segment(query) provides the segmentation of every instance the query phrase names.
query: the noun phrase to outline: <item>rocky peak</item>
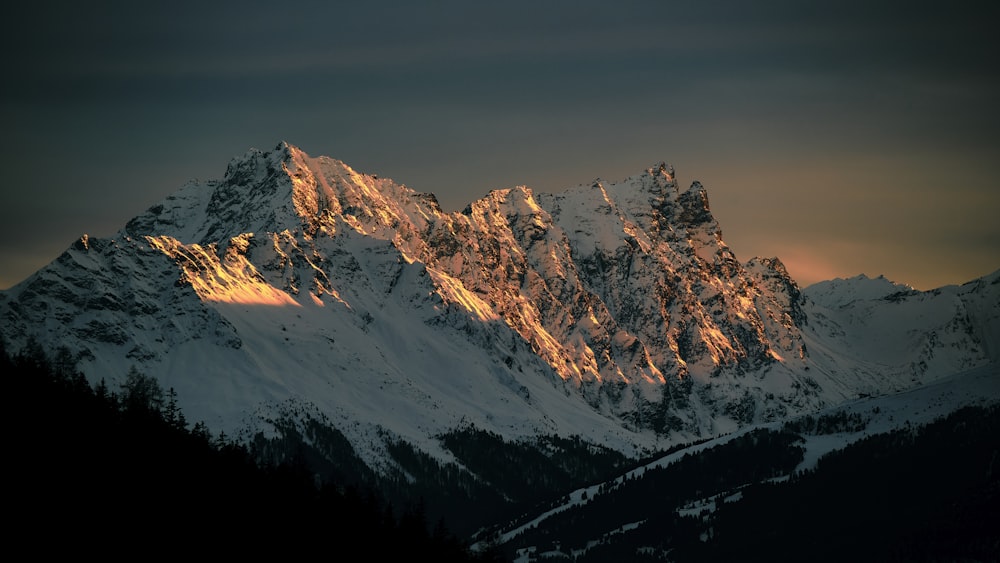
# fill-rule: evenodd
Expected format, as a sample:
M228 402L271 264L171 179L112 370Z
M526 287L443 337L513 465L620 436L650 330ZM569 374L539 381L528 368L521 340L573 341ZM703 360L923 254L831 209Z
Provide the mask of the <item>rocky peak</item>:
M649 168L644 172L649 175L657 186L663 189L670 187L675 187L675 175L673 166L662 161Z
M690 227L699 227L711 223L715 223L715 220L710 210L707 191L700 182L695 181L691 185L689 189L679 195L678 202L680 209L676 216L676 220Z
M755 257L747 262L746 270L759 288L772 296L781 307L783 312L788 315L789 320L784 324L805 325L808 319L802 307L803 301L803 295L796 282L792 279L783 263L778 257Z
M779 259L762 257L741 265L723 242L704 187L698 181L679 191L673 166L661 163L619 182L601 181L552 194L536 193L524 186L490 192L460 213L443 213L432 194L419 194L391 180L361 173L336 159L312 156L285 142L269 151L252 150L232 161L221 180L190 183L129 223L116 239L81 239L44 275L4 298L6 335L21 338L42 322L52 342L64 341L112 366L119 357L141 359L152 373L180 380L188 375L171 372L170 355L190 353L189 361L217 348L243 368L237 375L251 386L316 397L349 413L368 416L389 397L402 411L438 421L462 409L487 427L514 404L544 418L585 404L583 419L661 433L680 431L692 436L719 430L718 420L748 422L787 412L803 412L836 395L804 377L804 298ZM330 366L347 365L350 377L303 386L274 366L301 364L312 378L341 377ZM472 394L498 386L502 390L473 405L463 396L437 411L423 408L460 388ZM278 318L299 340L268 330ZM361 407L340 401L355 392L371 401ZM399 432L414 432L412 421L400 415ZM229 378L228 364L214 367Z

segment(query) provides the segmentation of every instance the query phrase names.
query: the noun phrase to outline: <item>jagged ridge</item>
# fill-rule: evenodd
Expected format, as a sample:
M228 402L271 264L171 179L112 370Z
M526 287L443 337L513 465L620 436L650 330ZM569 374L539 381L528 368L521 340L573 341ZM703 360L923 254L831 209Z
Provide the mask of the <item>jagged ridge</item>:
M380 453L370 428L388 429L446 457L433 438L436 432L470 423L514 435L548 432L580 434L625 449L717 433L748 423L816 409L865 392L909 385L919 359L901 356L890 370L869 357L856 360L844 352L853 343L830 338L845 320L805 298L777 258L739 262L725 243L701 183L679 189L673 168L662 162L623 182L596 181L554 194L535 194L527 186L493 191L459 213L444 213L434 197L283 143L270 152L253 150L231 162L222 180L190 184L130 222L112 240L81 239L53 264L3 295L4 337L21 344L30 336L71 347L89 374L123 373L133 362L177 388L193 415L230 430L244 428L256 408L262 418L291 402L326 415L375 460ZM917 376L918 383L989 359L980 349L957 360L927 364ZM933 355L938 341L926 337L927 354Z

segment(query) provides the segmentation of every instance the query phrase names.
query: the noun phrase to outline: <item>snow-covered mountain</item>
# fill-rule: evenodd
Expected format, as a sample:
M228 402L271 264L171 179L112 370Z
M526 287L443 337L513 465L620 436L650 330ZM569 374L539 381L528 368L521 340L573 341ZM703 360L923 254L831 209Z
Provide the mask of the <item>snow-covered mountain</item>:
M893 282L881 275L875 278L870 278L863 274L847 279L838 278L819 282L808 287L806 292L812 301L827 308L839 308L860 300L876 300L895 295L900 297L917 292L915 289L906 285Z
M547 552L554 559L572 556L580 560L611 560L592 553L609 545L624 546L633 553L671 555L670 560L703 560L703 557L682 557L661 548L648 547L660 542L651 540L645 528L663 525L663 513L698 519L706 531L712 528L713 515L721 506L741 503L744 489L766 483L786 483L820 467L823 458L870 439L899 431L910 435L961 410L973 413L966 422L979 419L978 409L995 409L1000 402L1000 380L995 369L985 366L948 376L934 383L893 394L850 401L815 413L773 422L746 426L735 432L679 448L605 480L569 491L552 503L539 504L513 519L483 531L478 539L508 546L516 561L531 561ZM706 451L735 450L732 456L746 461L745 467L758 463L770 469L766 473L749 471L742 475L723 464L709 464L724 456L706 456ZM712 474L710 479L671 491L662 483L693 472ZM654 482L645 489L659 492L658 503L641 502L628 488L643 480ZM801 506L810 513L810 522L818 521L828 506ZM850 482L867 480L868 475L854 475L833 469L839 479ZM767 436L773 439L783 433L787 447L768 447ZM608 507L630 505L632 509L620 511L617 517L610 515ZM672 532L679 536L691 533L691 527L679 527ZM986 466L991 466L990 454L995 458L995 448L987 449ZM958 448L971 452L976 448L963 442ZM908 491L908 496L920 499L921 491ZM920 457L932 456L941 452L920 452ZM746 512L747 518L760 518L756 512ZM661 531L655 535L659 539L672 536ZM976 437L988 444L990 435ZM924 466L913 471L933 472ZM700 541L708 541L707 533Z
M959 372L985 366L996 374L1000 366L1000 271L958 286L947 286L924 292L882 278L870 279L864 276L818 283L803 290L810 321L806 333L812 359L818 364L829 363L826 369L832 378L842 376L845 365L856 374L862 371L877 374L877 379L854 388L860 394L882 394L932 382ZM852 361L848 364L843 363L845 357Z
M253 150L231 162L221 180L189 183L106 239L81 237L60 258L0 296L0 334L15 351L32 337L48 350L66 346L91 380L120 381L133 366L176 391L188 420L204 420L212 430L245 436L270 429L269 422L281 416L318 417L344 434L364 460L376 468L390 463L385 437L404 440L442 461L453 458L437 437L452 429L473 426L513 439L545 435L575 436L631 454L824 408L855 398L905 389L973 368L996 369L1000 328L1000 271L965 285L924 292L861 277L799 289L776 257L740 263L724 241L701 183L681 189L671 166L661 163L619 182L599 180L554 194L537 194L525 186L491 192L459 213L445 213L434 197L283 143L268 152Z

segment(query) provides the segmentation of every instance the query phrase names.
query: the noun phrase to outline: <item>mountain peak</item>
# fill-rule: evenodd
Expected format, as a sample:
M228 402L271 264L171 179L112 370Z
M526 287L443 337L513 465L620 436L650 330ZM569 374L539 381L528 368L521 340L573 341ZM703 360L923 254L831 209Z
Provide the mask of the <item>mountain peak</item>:
M284 151L288 152L295 151L301 151L298 147L292 144L285 140L282 140L276 145L275 150L278 151Z
M660 161L645 171L652 176L663 176L672 181L674 178L674 167L664 161Z
M664 161L661 161L656 164L645 171L653 180L654 185L661 190L668 188L676 188L676 184L674 167L668 164Z
M716 222L711 212L708 197L707 191L700 182L694 181L688 189L679 195L678 202L681 206L680 221L690 226L698 226Z
M890 295L902 293L916 293L915 289L910 286L894 282L882 275L873 278L863 273L847 279L839 278L819 282L809 286L803 291L808 297L818 304L832 308L838 308L846 306L856 301L873 300L882 299Z
M964 288L984 296L968 306L954 299L957 291L927 305L937 317L920 345L912 338L911 322L889 343L898 342L890 365L880 359L883 346L869 346L871 354L857 360L858 344L885 343L882 323L868 333L883 339L841 339L840 323L856 323L853 309L834 310L802 297L778 259L755 259L744 267L724 243L699 181L677 190L673 167L663 162L620 182L597 182L555 194L535 193L523 186L496 191L470 204L467 213L443 213L432 196L419 194L389 179L359 173L336 159L312 156L284 141L267 151L253 149L232 160L223 179L189 183L129 223L114 239L82 238L57 260L0 298L0 336L20 347L30 338L53 348L63 345L82 362L84 374L113 383L135 365L193 399L185 410L227 432L257 432L243 425L251 418L263 428L287 411L313 412L332 422L367 461L382 463L383 440L402 438L432 452L443 452L439 438L460 425L470 425L517 439L546 431L638 451L664 439L691 441L751 423L809 411L870 389L900 388L913 380L914 366L926 365L924 380L986 361L984 346L952 346L971 334L981 305L997 302L995 284ZM879 296L896 290L885 280L842 280L848 286L876 284ZM896 305L880 298L870 307Z

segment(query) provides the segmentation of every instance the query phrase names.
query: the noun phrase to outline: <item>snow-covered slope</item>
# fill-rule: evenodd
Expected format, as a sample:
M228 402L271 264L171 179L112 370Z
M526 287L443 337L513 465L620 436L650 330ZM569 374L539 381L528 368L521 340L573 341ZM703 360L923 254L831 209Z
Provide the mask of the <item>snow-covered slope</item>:
M739 426L814 411L865 394L884 393L996 362L998 273L966 286L872 300L868 291L841 288L812 299L802 293L776 258L739 262L723 240L702 185L679 188L672 167L661 163L620 182L596 181L555 194L536 194L526 186L494 191L457 213L445 213L433 197L284 143L267 152L253 150L231 162L222 180L190 183L130 222L109 239L81 238L53 263L0 296L0 332L14 350L33 337L47 348L68 347L90 379L117 382L134 366L176 390L186 416L232 435L261 430L276 416L309 412L341 430L370 464L384 463L384 435L399 437L444 460L450 457L436 436L469 424L513 438L550 434L576 435L629 453L733 430Z
M679 449L628 471L605 482L592 484L569 492L557 502L534 509L490 535L490 542L505 544L534 529L547 530L551 519L574 520L566 514L583 512L589 504L600 505L609 497L614 498L626 484L645 475L651 470L684 464L701 452L728 444L760 430L793 432L796 436L795 446L803 449L802 460L789 471L793 473L815 470L819 458L869 437L902 429L911 431L945 417L964 407L988 407L1000 403L1000 376L994 366L984 366L949 376L931 384L895 394L854 400L810 415L791 418L785 421L746 426L735 432ZM752 483L738 482L729 490L686 501L675 509L679 515L704 517L715 510L720 502L739 502L742 488ZM604 543L613 536L618 541L640 525L646 515L636 515L639 520L623 526L616 522L609 522L606 529L591 529L594 536L587 544L592 547ZM529 555L538 553L538 546L519 548L517 561L530 560ZM726 467L705 468L717 472L720 480L724 478ZM546 538L546 544L558 543L560 539L558 534ZM633 540L633 550L643 545L647 538ZM772 481L786 481L791 475L786 474L768 479ZM584 555L587 549L568 549L576 556Z
M863 274L847 279L839 278L818 282L804 289L803 292L815 303L831 309L840 308L858 300L874 300L896 295L900 297L918 292L910 286L893 282L882 276L870 278Z
M997 366L1000 362L1000 270L960 286L948 286L925 292L919 292L881 278L874 280L863 277L818 284L805 289L803 307L810 321L803 331L812 361L833 380L845 380L860 394L878 394L932 382L955 373L982 366ZM869 373L874 376L866 381L855 377L860 373Z

